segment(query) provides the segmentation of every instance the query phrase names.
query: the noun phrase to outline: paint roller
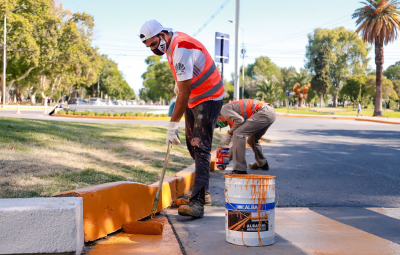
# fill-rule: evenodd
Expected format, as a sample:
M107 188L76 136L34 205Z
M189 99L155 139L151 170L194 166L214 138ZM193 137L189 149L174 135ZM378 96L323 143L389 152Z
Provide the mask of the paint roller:
M169 142L166 157L164 163L162 172L153 205L151 213L151 219L147 221L134 221L128 222L123 225L123 231L126 233L133 234L156 235L161 235L163 231L164 222L156 218L155 217L157 207L165 173L169 157L172 144L173 143Z

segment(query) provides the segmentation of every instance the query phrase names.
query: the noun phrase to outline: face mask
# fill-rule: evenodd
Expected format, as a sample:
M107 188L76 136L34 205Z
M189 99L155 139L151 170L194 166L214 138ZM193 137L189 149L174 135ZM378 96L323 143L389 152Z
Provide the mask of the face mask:
M161 39L160 35L159 38L159 42L158 46L154 49L152 51L154 54L160 56L166 53L167 49L167 44L165 40Z

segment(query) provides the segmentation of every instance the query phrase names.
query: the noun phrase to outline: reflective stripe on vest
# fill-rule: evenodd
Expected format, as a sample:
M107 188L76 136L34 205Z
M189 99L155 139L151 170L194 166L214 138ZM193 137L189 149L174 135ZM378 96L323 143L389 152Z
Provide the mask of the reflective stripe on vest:
M170 46L171 50L170 57L167 55L169 65L172 72L176 81L177 81L177 78L174 66L173 65L173 55L177 44L179 48L179 43L182 42L190 44L200 51L205 55L206 59L205 66L201 73L197 77L192 79L191 92L188 103L188 107L191 108L205 101L222 97L225 93L222 80L219 72L215 65L214 61L204 46L200 42L184 33L180 32L175 32L179 35L176 35Z
M264 103L260 101L251 99L246 99L237 101L236 102L240 103L241 112L241 116L243 117L245 121L253 115L255 111L259 109L264 106Z

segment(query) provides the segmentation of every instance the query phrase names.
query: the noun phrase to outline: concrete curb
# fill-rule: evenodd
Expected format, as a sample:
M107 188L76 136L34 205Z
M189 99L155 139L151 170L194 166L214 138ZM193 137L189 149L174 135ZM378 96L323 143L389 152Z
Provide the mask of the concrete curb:
M388 124L400 124L400 122L389 121L381 120L363 119L362 119L355 117L342 117L324 116L325 117L319 116L306 116L284 115L280 115L278 114L275 116L279 117L283 117L302 118L312 118L331 119L343 119L361 121L374 122Z
M85 188L58 193L54 197L82 197L83 201L83 219L85 242L92 241L106 236L120 229L124 223L131 221L139 220L150 216L150 214L158 185L158 182L149 185L133 182L122 181L92 186ZM187 193L192 187L194 183L195 168L194 164L175 174L174 176L164 180L157 209L158 212L170 206L173 200Z
M324 116L318 115L313 116L309 116L297 115L299 116L293 115L277 114L275 115L278 117L284 117L301 118L314 118L331 119L345 119L354 120L357 118L353 117L337 117L322 115Z
M106 119L133 120L162 120L169 121L171 117L132 117L134 116L127 117L119 116L121 117L115 116L116 117L112 116L89 116L73 115L59 114L55 114L54 117L60 117L79 118L100 119ZM184 118L181 119L184 120Z
M387 124L391 124L400 125L400 122L387 121L379 120L363 119L354 119L357 121L361 121L374 122Z

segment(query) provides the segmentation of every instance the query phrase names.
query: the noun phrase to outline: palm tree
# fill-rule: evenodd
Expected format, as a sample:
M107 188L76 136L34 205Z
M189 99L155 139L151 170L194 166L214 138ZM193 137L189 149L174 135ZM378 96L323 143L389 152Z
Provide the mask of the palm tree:
M389 42L393 42L397 38L398 32L400 29L400 2L397 0L367 0L364 7L359 8L353 13L352 18L357 18L356 25L360 25L356 31L357 33L361 32L361 35L364 41L368 42L375 45L376 80L375 108L373 116L382 116L382 72L384 60L383 51L383 44L387 45Z
M283 92L283 90L278 82L270 82L262 81L261 84L257 84L256 87L256 98L266 102L272 104L280 99Z
M299 107L302 107L303 102L303 98L300 92L305 90L306 89L308 84L311 80L311 76L308 72L308 71L304 69L299 72L301 73L296 72L290 79L291 84L293 84L293 90L299 98ZM297 89L298 91L296 92L295 90Z

